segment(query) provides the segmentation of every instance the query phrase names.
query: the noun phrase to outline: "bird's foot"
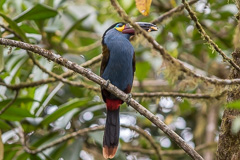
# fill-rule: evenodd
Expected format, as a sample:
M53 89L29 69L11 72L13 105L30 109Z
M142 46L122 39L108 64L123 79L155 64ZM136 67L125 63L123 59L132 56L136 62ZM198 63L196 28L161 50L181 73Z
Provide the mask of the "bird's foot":
M130 100L131 102L132 95L130 92L128 95L127 102L126 102L129 106Z
M110 79L106 80L105 87L107 88L109 86L110 80L108 80Z

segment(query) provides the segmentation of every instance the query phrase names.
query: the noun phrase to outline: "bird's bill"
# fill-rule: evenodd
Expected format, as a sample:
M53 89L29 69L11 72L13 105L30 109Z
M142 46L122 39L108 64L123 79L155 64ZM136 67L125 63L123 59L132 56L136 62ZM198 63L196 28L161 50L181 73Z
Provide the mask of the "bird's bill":
M151 23L141 22L136 22L136 25L137 23L140 27L149 32L156 31L158 30L157 26Z
M136 24L137 24L143 29L149 32L156 31L158 30L157 26L151 23L143 22L136 22ZM133 27L128 24L126 24L122 32L122 33L127 34L135 34L135 31Z

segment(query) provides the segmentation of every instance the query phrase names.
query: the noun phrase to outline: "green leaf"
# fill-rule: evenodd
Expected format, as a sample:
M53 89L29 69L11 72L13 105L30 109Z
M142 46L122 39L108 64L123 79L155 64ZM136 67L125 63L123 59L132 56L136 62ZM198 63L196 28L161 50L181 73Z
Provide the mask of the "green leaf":
M136 75L139 81L142 81L147 77L149 70L150 72L151 66L148 62L144 61L145 62L140 62L136 63Z
M28 153L24 152L22 153L15 158L17 160L28 160L30 155Z
M32 148L37 148L46 144L50 143L56 139L59 138L59 133L57 132L52 132L45 135L37 136L34 137L35 141L31 145Z
M42 160L39 156L35 154L36 155L31 154L30 156L30 160Z
M94 139L95 142L101 145L102 145L102 138L104 134L104 131L99 131L97 132L91 132L89 133L90 137Z
M227 104L228 109L229 108L236 109L240 109L240 100L236 100L238 101L234 101L232 102Z
M0 13L0 16L6 21L7 21L11 28L22 38L24 38L22 39L26 42L30 42L29 41L25 34L20 28L17 24L17 23L13 21L8 17L4 14L2 13Z
M34 117L27 109L19 108L14 106L10 106L1 116L0 114L0 118L3 119L11 121L19 121L27 117Z
M89 16L89 14L80 19L75 22L64 34L61 39L61 42L63 42L68 35L76 28Z
M22 146L20 144L16 144L15 142L15 144L11 144L5 143L4 146L4 160L13 160L14 158L14 157L19 150L17 149Z
M0 45L0 73L4 68L4 60L3 47L4 46ZM2 35L0 31L0 36L2 39Z
M24 20L40 20L47 19L53 17L55 17L58 13L55 9L51 8L48 6L42 4L38 4L33 7L23 12L16 17L14 19L15 22L20 22Z
M179 106L181 114L187 114L191 113L192 108L190 102L188 100L184 99L183 103L180 103Z
M64 150L61 157L64 159L75 160L79 160L79 154L82 148L82 144L83 142L82 138L77 138L79 139L74 139L72 144L71 144L66 148Z
M21 105L22 104L27 105L25 104L30 103L35 101L37 101L31 98L25 97L27 98L20 98L16 99L14 103L11 105L17 107ZM0 109L1 109L11 101L13 99L8 99L0 101Z
M0 10L4 9L3 8L3 4L7 1L5 0L0 0Z
M4 58L3 51L3 47L4 46L0 45L0 73L4 68Z
M87 103L91 100L89 99L86 98L82 99L73 99L70 101L58 107L60 108L56 110L56 111L49 115L45 117L41 124L44 125L46 125L56 120L71 110L78 107L82 107L86 106L85 107L89 106L89 103Z
M24 32L29 33L39 34L39 31L32 27L26 24L22 24L20 27Z
M2 130L7 129L11 129L11 128L7 123L2 120L0 120L0 129L4 129Z

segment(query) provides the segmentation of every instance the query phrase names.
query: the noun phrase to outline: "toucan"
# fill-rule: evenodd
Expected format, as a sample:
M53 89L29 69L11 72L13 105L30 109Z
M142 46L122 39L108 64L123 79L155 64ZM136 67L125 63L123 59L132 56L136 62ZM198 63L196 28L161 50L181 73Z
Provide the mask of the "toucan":
M129 40L131 36L135 35L135 31L132 26L123 22L119 22L114 24L107 29L103 35L102 40L102 55L103 55L101 63L100 74L101 77L117 87L124 92L130 95L131 90L134 77L135 67L135 54L134 49L132 45ZM106 103L107 115L104 133L103 140L103 155L105 159L112 159L115 155L118 147L119 139L120 122L119 115L119 108L123 101L117 97L106 90L105 87L101 87L101 92L104 102ZM153 24L144 22L135 22L143 29L149 32L157 30L157 26Z

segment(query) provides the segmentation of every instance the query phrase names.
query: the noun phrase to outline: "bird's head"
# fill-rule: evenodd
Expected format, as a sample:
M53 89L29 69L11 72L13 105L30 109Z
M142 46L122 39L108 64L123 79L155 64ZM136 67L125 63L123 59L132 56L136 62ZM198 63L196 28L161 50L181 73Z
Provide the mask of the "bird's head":
M129 24L124 23L120 22L121 23L117 23L114 28L118 31L123 33L124 34L130 34L134 35L135 33L135 31L133 27ZM141 22L134 22L137 24L142 28L147 31L149 32L156 31L158 30L157 26L151 23Z
M116 23L109 27L105 32L103 36L103 39L108 32L117 31L123 34L126 34L130 36L135 34L135 30L134 29L130 24L122 22L117 22L119 23ZM156 31L158 30L157 26L151 23L143 22L134 22L137 24L142 28L147 31L149 32Z

